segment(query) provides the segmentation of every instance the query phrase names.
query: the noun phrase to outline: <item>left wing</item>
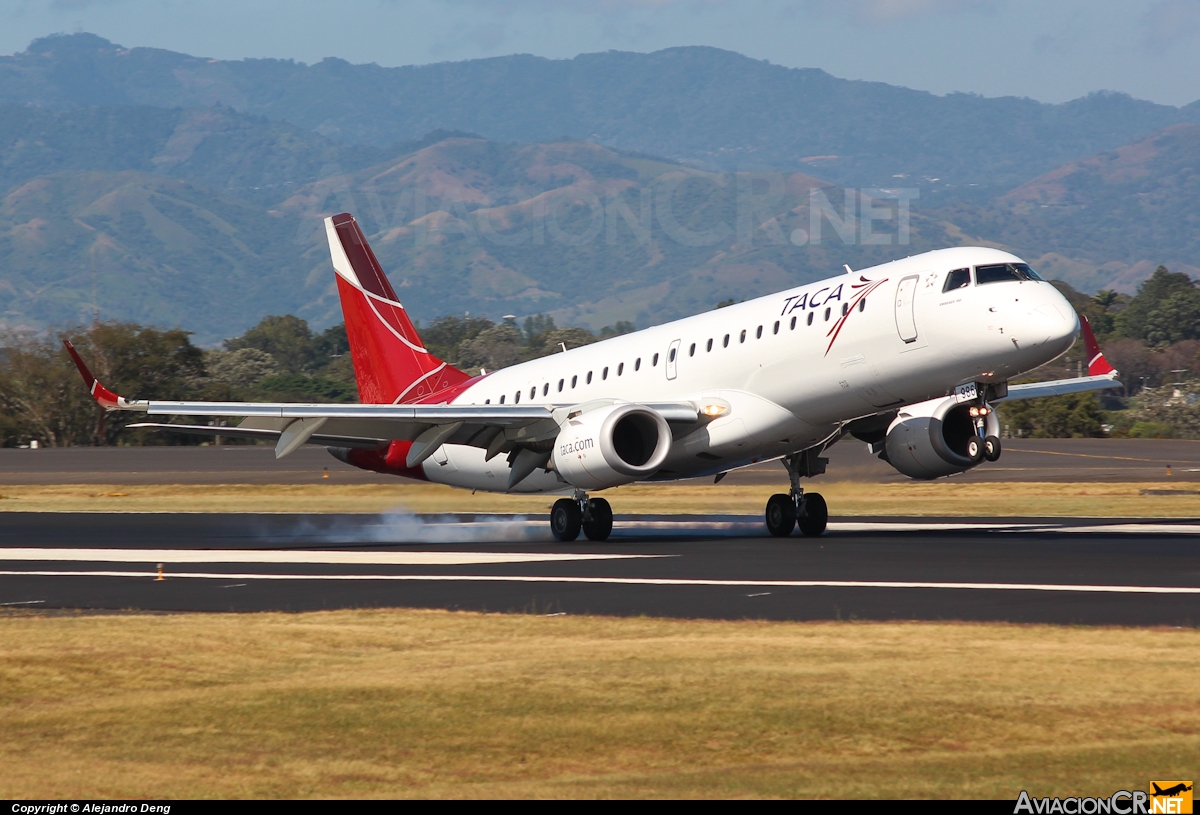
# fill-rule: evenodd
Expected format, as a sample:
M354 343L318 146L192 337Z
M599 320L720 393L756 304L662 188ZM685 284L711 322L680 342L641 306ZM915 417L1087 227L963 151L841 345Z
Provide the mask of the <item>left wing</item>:
M470 445L488 450L488 458L522 445L553 440L573 412L591 405L392 405L386 404L203 402L128 400L101 385L68 340L63 342L97 402L108 410L140 411L150 416L207 416L240 417L244 420L235 428L151 422L129 424L131 428L167 429L178 432L276 441L276 458L282 458L307 443L345 447L384 448L394 441L412 441L405 464L415 468L444 444ZM675 426L701 422L698 406L690 402L646 404Z

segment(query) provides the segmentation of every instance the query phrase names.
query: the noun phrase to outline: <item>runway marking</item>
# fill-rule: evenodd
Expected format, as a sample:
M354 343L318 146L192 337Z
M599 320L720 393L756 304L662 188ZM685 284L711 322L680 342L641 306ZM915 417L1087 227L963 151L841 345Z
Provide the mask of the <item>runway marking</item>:
M782 580L733 580L711 579L487 575L320 575L185 572L166 574L167 579L308 580L347 581L554 583L576 584L764 588L867 588L1061 592L1130 594L1200 595L1200 587L1183 587L1065 584L941 582L894 581ZM156 572L112 571L0 571L0 576L101 577L155 579Z
M149 549L100 549L13 548L0 550L0 561L163 563L256 563L322 565L381 565L402 566L425 565L476 565L674 557L672 555L603 553L598 554L545 553L329 551Z
M1194 524L1133 524L1112 524L1069 527L1051 527L1035 530L1039 531L1077 533L1165 534L1175 534L1200 535L1200 525Z
M15 606L39 604L45 603L45 600L33 600L29 601L17 601L0 603L0 606Z

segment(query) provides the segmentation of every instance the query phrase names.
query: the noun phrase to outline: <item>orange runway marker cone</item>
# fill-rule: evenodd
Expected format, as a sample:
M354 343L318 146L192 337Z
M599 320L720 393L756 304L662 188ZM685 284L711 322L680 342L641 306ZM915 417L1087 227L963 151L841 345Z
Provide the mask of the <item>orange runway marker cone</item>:
M330 476L329 477L329 472L327 467L326 466L323 470L323 474L322 478L327 480Z
M165 579L163 575L163 564L157 564L157 576L154 581L162 581Z

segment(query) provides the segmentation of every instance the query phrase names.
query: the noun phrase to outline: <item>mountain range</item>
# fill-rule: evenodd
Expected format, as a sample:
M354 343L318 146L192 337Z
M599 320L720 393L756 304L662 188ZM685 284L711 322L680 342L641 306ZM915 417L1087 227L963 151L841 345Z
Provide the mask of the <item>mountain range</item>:
M1176 108L1100 93L1061 105L956 94L942 97L887 85L836 79L821 71L788 69L710 48L679 48L647 55L612 52L556 61L524 56L394 69L329 59L312 66L277 60L218 61L147 48L126 49L89 34L36 40L25 53L0 57L0 326L39 327L102 317L187 327L206 345L240 333L266 313L297 313L321 328L340 319L319 219L335 211L355 211L406 304L419 320L447 313L552 313L561 324L603 325L626 319L645 325L828 275L943 246L976 242L1007 247L1082 290L1131 291L1160 263L1200 276L1196 239L1200 104Z

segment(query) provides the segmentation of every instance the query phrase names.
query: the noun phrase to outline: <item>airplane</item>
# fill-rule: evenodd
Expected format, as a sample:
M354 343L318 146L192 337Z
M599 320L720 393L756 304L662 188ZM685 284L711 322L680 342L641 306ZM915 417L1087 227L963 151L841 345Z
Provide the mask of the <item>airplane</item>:
M827 527L828 507L821 494L805 490L801 481L826 472L825 450L840 439L852 436L901 473L918 480L959 474L1001 456L1000 427L993 407L1005 401L1118 387L1117 373L1103 355L1088 324L1059 292L1017 256L993 248L961 247L933 251L801 286L473 377L427 351L354 217L344 212L324 221L361 404L182 402L125 399L99 383L69 342L67 349L99 405L109 410L140 411L151 417L236 417L237 427L141 422L129 426L273 442L279 459L306 444L325 445L333 456L360 469L474 490L565 495L552 505L550 524L555 539L605 541L612 531L613 509L597 492L629 483L712 477L758 462L779 460L789 473L790 491L769 498L764 519L771 536L820 536ZM1008 381L1066 353L1082 330L1088 356L1088 376L1012 386Z
M1179 795L1180 793L1192 790L1194 786L1181 782L1176 784L1164 790L1158 786L1156 782L1152 782L1152 786L1154 791L1150 793L1152 797L1174 797Z

